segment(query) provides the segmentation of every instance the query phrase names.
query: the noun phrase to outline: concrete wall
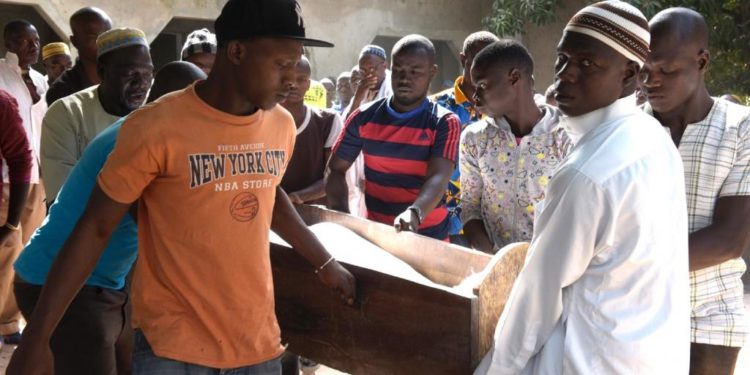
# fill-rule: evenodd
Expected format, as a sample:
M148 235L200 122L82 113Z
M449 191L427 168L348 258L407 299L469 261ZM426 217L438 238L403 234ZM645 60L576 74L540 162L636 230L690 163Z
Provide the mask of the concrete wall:
M5 3L28 4L36 7L51 26L62 37L66 38L71 33L68 23L69 17L77 10L86 6L97 6L106 11L112 19L115 27L128 26L136 27L143 30L152 41L174 16L180 17L210 19L215 19L226 0L102 0L0 0L0 4Z
M385 36L398 37L413 33L419 33L431 39L447 41L457 58L464 39L467 35L481 28L481 20L489 2L480 0L351 0L347 1L335 0L300 0L306 20L307 31L309 35L331 41L337 45L335 49L311 49L311 61L316 68L316 76L335 75L342 71L348 70L355 64L359 50L377 36Z
M432 39L447 41L456 57L464 39L468 34L481 28L481 19L489 9L489 0L300 0L305 18L308 35L333 42L337 48L329 49L314 48L310 50L315 77L334 76L354 65L360 48L379 35L397 37L412 33L420 33ZM9 0L0 0L0 4L5 3L27 4L36 7L55 32L64 40L70 33L68 21L71 14L81 7L92 5L104 9L112 18L115 26L131 26L141 28L152 42L173 17L193 18L211 20L216 18L226 0Z
M412 33L422 34L434 40L445 41L456 59L466 35L481 29L481 20L491 10L491 0L300 0L309 36L330 41L337 45L334 49L310 48L309 52L314 71L314 77L334 76L356 64L357 55L362 46L371 42L376 36L387 37L398 37ZM154 40L174 17L213 21L227 0L0 0L0 7L3 3L26 4L34 7L61 39L66 40L70 32L68 21L71 14L83 6L93 5L104 9L112 18L115 26L134 26L146 31L150 41ZM543 27L529 27L521 38L536 60L536 88L542 93L552 81L556 46L566 22L575 12L586 4L587 0L566 0L563 8L558 11L559 21ZM461 73L452 65L449 76Z

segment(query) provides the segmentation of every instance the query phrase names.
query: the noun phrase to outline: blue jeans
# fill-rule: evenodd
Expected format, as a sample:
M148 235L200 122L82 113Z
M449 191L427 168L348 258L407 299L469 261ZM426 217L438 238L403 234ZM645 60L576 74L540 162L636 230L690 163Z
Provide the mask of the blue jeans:
M153 352L142 331L136 330L135 335L135 339L133 361L133 374L138 375L251 375L281 375L281 365L278 358L255 365L231 369L217 369L168 359L156 356Z

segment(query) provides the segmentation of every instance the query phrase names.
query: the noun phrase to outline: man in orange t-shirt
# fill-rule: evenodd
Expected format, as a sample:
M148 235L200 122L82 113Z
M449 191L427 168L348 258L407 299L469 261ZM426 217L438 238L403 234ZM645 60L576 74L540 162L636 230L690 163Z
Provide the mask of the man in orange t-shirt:
M138 214L139 256L132 288L133 324L136 329L134 368L135 374L233 369L236 373L279 374L278 357L283 353L275 313L268 237L271 227L313 265L322 282L350 301L354 296L354 277L332 258L300 219L279 184L294 148L295 126L291 115L276 104L284 99L304 45L327 46L331 44L305 38L300 6L293 0L230 0L215 23L219 45L216 62L207 80L167 96L131 114L122 126L115 148L101 172L87 208L53 266L23 338L25 344L15 353L29 359L13 368L11 374L50 372L52 363L48 345L51 333L70 301L91 272L112 231L131 204L140 198Z

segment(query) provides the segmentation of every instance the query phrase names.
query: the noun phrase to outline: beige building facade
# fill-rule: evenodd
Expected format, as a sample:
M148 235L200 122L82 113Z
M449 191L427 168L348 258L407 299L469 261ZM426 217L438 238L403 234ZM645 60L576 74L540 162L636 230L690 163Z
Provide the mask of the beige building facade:
M308 51L314 67L314 77L335 76L356 64L358 52L362 46L375 41L389 50L399 37L413 33L425 35L435 42L438 52L438 63L441 69L440 77L433 81L433 91L449 85L460 72L458 57L464 39L469 33L482 29L481 20L491 10L491 0L300 0L304 13L308 34L335 43L336 47L331 49L313 48ZM198 27L210 27L227 0L0 0L0 24L14 18L28 18L37 25L43 43L61 40L67 42L70 31L68 20L72 13L83 6L96 6L105 10L112 18L115 26L129 26L139 28L146 32L151 42L155 61L159 65L177 58L185 36L189 31ZM555 47L565 21L561 21L547 27L533 28L522 38L537 60L537 88L542 91L551 81ZM569 0L573 5L561 11L562 19L567 19L584 0Z

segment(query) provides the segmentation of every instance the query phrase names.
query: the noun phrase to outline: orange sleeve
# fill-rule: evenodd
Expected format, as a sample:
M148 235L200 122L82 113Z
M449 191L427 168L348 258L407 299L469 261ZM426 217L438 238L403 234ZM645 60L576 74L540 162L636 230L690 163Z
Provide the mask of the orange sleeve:
M129 204L139 199L143 191L162 171L166 159L164 143L169 139L160 133L158 125L161 121L149 120L139 113L128 118L123 124L114 147L97 179L99 186L109 198L120 203Z

